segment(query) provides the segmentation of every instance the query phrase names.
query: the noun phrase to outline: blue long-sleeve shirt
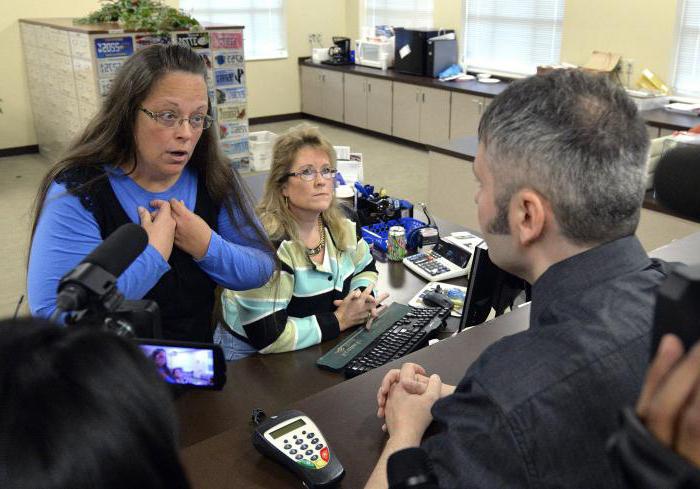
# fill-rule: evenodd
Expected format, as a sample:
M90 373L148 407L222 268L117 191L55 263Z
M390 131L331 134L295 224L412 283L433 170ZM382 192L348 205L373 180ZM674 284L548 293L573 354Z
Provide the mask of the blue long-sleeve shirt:
M69 194L64 185L54 182L50 187L39 219L31 247L27 283L29 306L33 315L49 317L55 308L56 292L61 277L71 270L102 241L100 230L94 215L81 204L79 197ZM257 240L253 229L247 227L235 228L223 205L218 216L218 233L213 231L206 255L196 262L215 282L227 288L241 290L256 288L267 282L274 268L273 255ZM109 182L119 202L132 222L139 224L138 207L154 210L149 204L153 199L168 200L172 198L182 200L188 209L194 210L197 194L197 172L187 167L176 183L164 192L151 192L144 189L117 168L108 167ZM127 300L141 299L170 268L167 262L154 247L149 245L117 280L117 287ZM233 209L236 222L243 222L241 209Z

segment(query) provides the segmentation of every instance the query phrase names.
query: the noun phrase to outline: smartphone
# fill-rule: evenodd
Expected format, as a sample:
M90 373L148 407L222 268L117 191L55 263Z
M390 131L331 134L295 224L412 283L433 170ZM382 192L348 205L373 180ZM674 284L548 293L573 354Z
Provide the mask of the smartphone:
M655 357L661 338L668 333L672 333L679 337L687 353L700 338L700 265L691 266L679 265L669 275L659 287L657 294L657 301L655 310L652 343L651 357Z
M134 339L138 345L147 357L151 359L164 381L170 384L189 388L200 389L221 390L226 383L226 366L222 349L219 345L208 343L182 342L178 341L149 339Z

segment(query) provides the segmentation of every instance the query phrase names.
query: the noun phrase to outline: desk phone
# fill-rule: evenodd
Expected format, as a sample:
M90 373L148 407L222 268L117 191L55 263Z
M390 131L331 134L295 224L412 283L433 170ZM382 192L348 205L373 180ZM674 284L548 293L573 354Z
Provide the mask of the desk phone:
M431 250L421 252L403 259L404 265L428 281L442 281L451 279L457 277L467 275L468 271L469 262L472 255L469 251L441 237L436 246Z
M294 410L289 410L266 419L258 426L253 434L253 444L258 451L278 462L303 480L304 485L310 489L331 487L344 476L344 469L339 460L331 450L321 432L314 422L302 412Z

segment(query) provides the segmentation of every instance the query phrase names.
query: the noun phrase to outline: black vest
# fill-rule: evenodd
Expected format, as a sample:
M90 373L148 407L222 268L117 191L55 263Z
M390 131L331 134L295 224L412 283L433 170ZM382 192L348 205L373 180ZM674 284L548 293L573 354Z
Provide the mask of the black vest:
M214 305L216 284L195 262L191 256L174 245L168 262L171 268L142 299L155 301L160 308L163 336L167 339L185 341L212 342L213 334L212 316ZM67 185L71 193L78 194L84 207L94 214L103 240L122 225L132 222L120 204L107 177L100 178L84 193L76 190L76 179L74 174L71 179L61 178L56 181L72 180ZM217 230L217 219L219 210L209 196L202 178L198 178L197 195L194 212L206 222L215 233ZM86 183L83 175L80 183Z

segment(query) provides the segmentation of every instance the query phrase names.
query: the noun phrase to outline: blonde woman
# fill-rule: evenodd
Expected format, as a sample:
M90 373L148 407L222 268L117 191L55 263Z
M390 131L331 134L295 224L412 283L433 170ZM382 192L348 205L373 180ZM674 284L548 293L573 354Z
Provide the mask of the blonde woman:
M378 274L367 244L356 236L355 224L345 217L334 196L336 154L330 143L314 127L303 125L294 128L278 138L273 151L273 162L263 196L257 210L262 224L276 247L280 264L279 271L262 287L244 292L227 290L222 294L223 316L226 324L218 328L215 340L223 346L230 361L255 353L274 353L301 349L338 336L341 331L365 323L377 314L378 305L387 295L374 298L372 290Z

